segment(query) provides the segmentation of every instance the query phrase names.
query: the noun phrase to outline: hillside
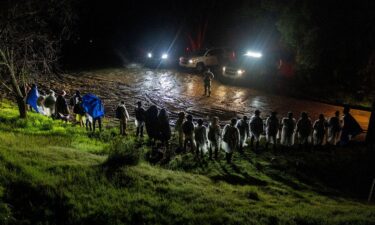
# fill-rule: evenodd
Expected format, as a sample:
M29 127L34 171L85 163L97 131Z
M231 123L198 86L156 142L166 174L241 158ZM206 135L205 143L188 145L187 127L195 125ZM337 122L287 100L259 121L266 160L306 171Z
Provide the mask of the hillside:
M246 149L244 154L236 153L232 164L227 164L222 155L221 160L215 161L204 160L196 161L191 154L178 155L168 162L152 164L146 160L149 149L145 140L137 140L133 137L126 137L124 141L117 137L117 129L108 127L100 134L90 135L82 128L56 121L31 112L27 121L19 119L16 108L12 104L2 101L0 107L0 224L148 224L343 224L375 224L375 206L365 202L375 169L371 159L359 145L348 148L331 149L327 148L311 151L292 149L267 150L255 153L250 149ZM113 149L119 142L123 148L119 151L141 153L140 161L135 160L128 163L111 164L108 155L115 157Z

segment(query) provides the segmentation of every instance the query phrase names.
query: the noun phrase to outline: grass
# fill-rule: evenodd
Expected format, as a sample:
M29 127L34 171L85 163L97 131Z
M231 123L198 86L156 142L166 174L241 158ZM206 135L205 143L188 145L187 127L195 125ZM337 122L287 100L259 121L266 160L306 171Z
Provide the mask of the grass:
M353 224L375 224L375 206L364 203L370 183L375 171L367 154L358 146L348 149L323 149L311 152L288 149L276 151L264 151L256 153L247 148L243 154L236 153L232 164L228 164L223 161L195 160L191 154L178 155L166 163L152 165L138 154L132 155L130 150L147 154L148 148L143 142L132 137L121 138L111 138L118 130L106 129L102 134L90 135L80 128L31 113L27 121L18 119L16 107L6 102L0 102L0 224L179 224ZM130 154L133 159L128 163L117 163ZM112 162L116 162L116 166L112 167Z

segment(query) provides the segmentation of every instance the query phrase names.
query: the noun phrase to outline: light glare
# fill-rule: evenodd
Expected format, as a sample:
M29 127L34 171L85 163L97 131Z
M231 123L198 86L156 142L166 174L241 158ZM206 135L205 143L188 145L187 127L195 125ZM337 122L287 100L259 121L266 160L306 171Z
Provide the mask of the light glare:
M262 56L263 55L259 52L247 51L245 55L245 56L257 58L261 58Z

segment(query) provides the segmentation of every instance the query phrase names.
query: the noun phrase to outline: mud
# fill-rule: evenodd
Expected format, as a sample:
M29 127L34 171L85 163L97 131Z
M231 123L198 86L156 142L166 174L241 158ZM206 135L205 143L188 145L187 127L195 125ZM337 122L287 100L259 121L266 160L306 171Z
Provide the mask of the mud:
M241 117L244 115L251 115L256 109L260 109L264 118L273 110L277 111L280 117L284 116L288 111L292 111L297 119L302 111L308 112L312 120L316 119L321 112L327 117L332 116L336 110L342 111L342 107L316 102L269 94L249 88L233 86L214 80L212 86L212 92L211 97L203 96L204 90L202 76L186 72L180 72L176 70L158 69L148 69L135 64L132 64L125 68L110 69L90 71L64 75L60 80L55 80L46 79L40 82L39 86L45 89L51 88L58 90L64 88L70 95L74 94L74 90L79 89L83 93L93 93L102 98L105 105L106 112L106 116L110 118L114 116L114 109L120 100L124 99L130 115L134 116L134 108L137 101L143 101L145 108L153 104L157 105L159 109L166 108L169 113L173 123L176 118L178 112L183 111L193 115L196 118L208 119L212 116L218 116L223 123L227 122L234 117ZM357 110L352 110L353 116L357 119L364 130L367 130L368 123L370 112Z

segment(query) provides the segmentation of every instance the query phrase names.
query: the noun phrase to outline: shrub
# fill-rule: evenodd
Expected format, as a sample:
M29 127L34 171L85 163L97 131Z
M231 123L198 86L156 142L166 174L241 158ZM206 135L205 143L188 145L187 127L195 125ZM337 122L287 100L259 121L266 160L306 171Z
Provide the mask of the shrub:
M11 215L11 211L7 204L3 203L0 202L0 224L7 225L7 224L11 224L11 222L10 222L12 219Z
M120 138L116 139L110 144L109 149L109 155L107 160L104 164L109 167L116 168L123 166L129 166L136 165L139 163L141 156L141 150L137 148L133 140L131 140L123 138Z
M42 122L41 125L40 129L44 131L48 131L53 129L53 122L50 120L46 120Z
M18 128L26 128L30 125L29 124L27 119L17 119L15 122L15 127Z

